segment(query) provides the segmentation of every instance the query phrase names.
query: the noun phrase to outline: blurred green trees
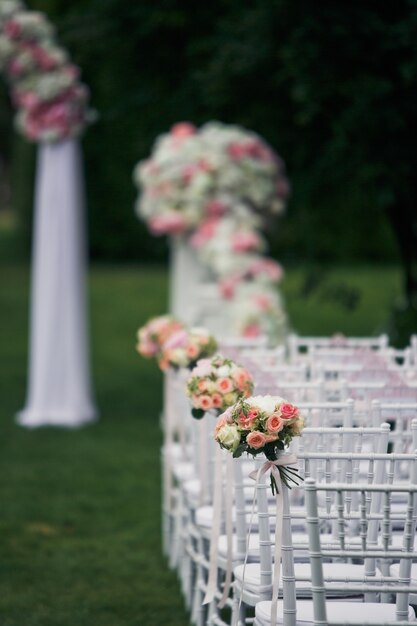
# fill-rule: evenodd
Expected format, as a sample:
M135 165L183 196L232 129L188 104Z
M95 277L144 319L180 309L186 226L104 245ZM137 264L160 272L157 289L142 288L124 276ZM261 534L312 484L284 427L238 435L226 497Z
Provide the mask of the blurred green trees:
M148 154L155 137L177 121L187 119L197 124L216 118L229 123L238 123L261 133L286 160L293 191L287 215L271 238L272 252L283 260L335 261L348 260L395 260L398 250L387 216L395 227L410 268L415 262L412 250L411 224L415 224L416 194L414 175L416 156L412 132L416 108L417 46L417 0L401 0L397 2L325 0L314 3L303 0L215 0L209 3L196 3L189 0L159 0L155 4L140 0L30 0L29 7L46 11L58 26L60 37L82 68L85 81L91 86L93 103L99 113L99 120L88 132L84 140L89 199L91 248L95 258L160 260L165 252L165 241L151 238L132 212L136 193L130 179L134 163ZM414 270L410 270L408 280L413 282Z

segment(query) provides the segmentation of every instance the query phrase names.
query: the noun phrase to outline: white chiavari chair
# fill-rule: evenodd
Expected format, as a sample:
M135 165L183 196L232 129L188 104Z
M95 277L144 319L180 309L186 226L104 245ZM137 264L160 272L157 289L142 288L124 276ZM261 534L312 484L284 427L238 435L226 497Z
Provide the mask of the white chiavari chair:
M278 604L276 623L287 626L304 625L315 625L372 624L376 626L405 624L414 619L414 612L408 604L408 594L417 590L411 583L411 560L416 558L413 548L416 519L416 454L406 456L410 466L410 483L373 484L359 483L319 483L310 477L306 482L306 500L309 541L312 602L298 598L293 610L285 606L285 588L284 602ZM399 515L391 510L392 495L397 492L408 494L408 501L402 512L403 527L402 534L402 551L389 542L391 519ZM330 523L337 522L338 528L337 541L329 542L328 537L321 532L323 510L320 504L322 500L336 502L324 514ZM400 559L401 575L397 577L381 573L376 568L377 560L391 559L396 556ZM255 626L268 626L271 622L271 601L260 601L256 606ZM283 581L287 577L291 601L296 589L296 570L283 563ZM346 530L349 526L346 522L355 522L358 526L358 542L351 542ZM364 601L353 603L335 599L335 594L349 594L361 596ZM328 575L329 560L345 562L338 564L340 570ZM396 594L396 605L387 603L379 604L378 598L386 601ZM355 498L360 504L358 508L352 508L351 503ZM352 560L356 563L353 571L349 565ZM290 545L287 556L293 556Z

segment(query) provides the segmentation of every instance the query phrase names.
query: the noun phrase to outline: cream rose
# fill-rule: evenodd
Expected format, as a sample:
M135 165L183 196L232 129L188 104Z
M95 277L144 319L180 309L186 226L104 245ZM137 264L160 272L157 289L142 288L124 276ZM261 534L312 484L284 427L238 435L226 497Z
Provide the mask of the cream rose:
M230 424L226 423L221 426L222 427L218 430L216 440L223 446L232 452L236 450L240 443L240 434L235 424Z

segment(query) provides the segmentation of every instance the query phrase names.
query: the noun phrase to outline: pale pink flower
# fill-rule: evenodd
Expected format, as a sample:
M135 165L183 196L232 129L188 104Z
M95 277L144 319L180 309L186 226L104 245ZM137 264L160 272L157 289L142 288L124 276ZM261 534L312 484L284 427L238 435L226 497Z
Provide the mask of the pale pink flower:
M265 274L271 281L278 282L282 280L284 273L281 265L272 259L268 258L261 258L252 263L248 270L248 274L253 276L257 276L259 274Z
M289 403L284 403L280 405L279 410L280 415L283 420L289 420L293 419L299 415L299 409L295 406Z
M188 336L188 332L185 330L179 330L171 335L163 345L164 350L171 350L179 347L183 347L186 344Z
M245 337L249 338L253 338L257 337L261 335L261 328L259 324L254 322L246 325L243 330L242 335Z
M243 230L232 235L232 248L234 252L241 253L250 251L254 250L258 248L261 242L260 238L258 234L252 231L244 232Z
M154 216L150 219L149 223L149 227L151 231L154 235L173 234L180 234L184 232L187 228L187 224L183 216L178 213L171 213L167 215Z
M197 363L195 367L193 369L191 373L192 376L202 377L207 376L210 374L212 368L211 363L211 359L206 358L204 359L200 359Z
M214 216L218 217L224 215L224 214L227 210L227 206L222 202L218 200L214 199L209 201L208 201L205 206L205 210L210 216Z
M180 138L185 138L193 135L196 133L196 129L194 125L189 122L179 122L172 126L171 131L170 129L170 134L177 139Z
M217 393L214 393L212 396L212 400L213 408L221 408L223 404L223 399L221 395Z
M258 431L253 431L247 436L246 441L247 443L250 447L255 449L259 449L263 447L267 441L265 436L262 432Z
M199 351L198 347L194 344L191 344L187 346L186 351L187 356L191 359L195 359L198 356L199 352Z
M217 382L217 389L223 394L225 394L231 391L233 387L233 385L230 379L231 378L222 377L224 378L220 378Z
M208 395L203 395L199 397L198 401L200 408L206 411L211 409L213 407L212 398Z
M285 425L285 420L281 418L281 416L277 414L272 414L268 419L266 423L266 428L269 434L270 433L277 433L281 431L284 427Z

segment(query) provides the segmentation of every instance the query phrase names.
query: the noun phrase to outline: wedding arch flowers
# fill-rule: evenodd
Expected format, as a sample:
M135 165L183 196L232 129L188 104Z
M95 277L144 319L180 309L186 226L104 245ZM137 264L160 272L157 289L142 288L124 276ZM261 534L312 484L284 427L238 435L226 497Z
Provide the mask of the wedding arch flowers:
M269 215L276 215L283 211L289 190L283 162L267 143L255 133L236 126L226 125L219 122L210 122L199 128L184 122L173 126L170 132L161 136L156 140L151 157L137 165L134 172L134 179L141 192L137 205L137 212L147 223L151 232L156 235L190 233L203 224L243 210L258 216L262 222Z
M233 303L233 315L239 313L231 331L249 337L266 333L275 343L285 334L287 326L284 308L277 292L277 286L283 275L283 270L277 262L265 256L267 245L262 232L273 217L283 212L289 189L283 161L258 134L236 126L211 121L199 128L186 122L174 125L170 132L157 138L150 159L139 162L134 171L134 180L141 192L136 205L137 213L147 224L152 234L181 236L196 251L199 261L206 266L217 283L221 297ZM261 303L261 297L246 297L247 284L268 302L267 306ZM231 311L230 302L224 304Z
M57 141L79 135L94 117L88 107L89 91L79 80L80 70L70 62L67 52L56 43L54 28L42 13L28 10L19 0L3 0L0 6L0 68L10 86L12 101L17 110L16 127L28 139L34 141Z
M187 382L186 390L192 404L192 415L198 419L204 416L205 412L210 411L220 414L227 408L236 403L238 399L249 397L253 391L254 384L251 374L244 368L239 366L232 360L218 354L210 359L202 359L198 361L196 367L192 370L191 375Z

